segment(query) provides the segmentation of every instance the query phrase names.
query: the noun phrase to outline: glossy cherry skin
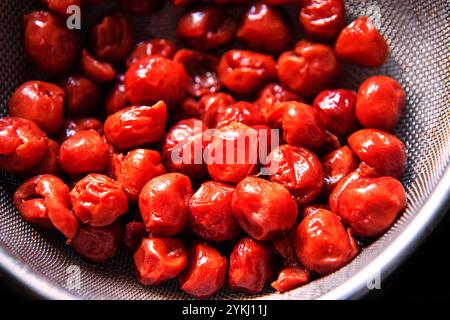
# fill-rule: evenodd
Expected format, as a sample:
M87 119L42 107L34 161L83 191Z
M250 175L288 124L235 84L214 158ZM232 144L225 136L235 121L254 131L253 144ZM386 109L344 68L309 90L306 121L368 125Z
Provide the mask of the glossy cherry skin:
M40 182L39 181L38 177L34 177L27 180L23 183L17 189L14 194L14 204L16 208L19 212L22 218L33 225L45 229L55 229L48 216L45 198L40 195L36 193L36 181Z
M123 242L123 222L118 220L107 226L99 227L95 227L88 225L80 225L79 229L72 242L71 246L75 253L88 262L97 263L102 263L112 259L117 255Z
M181 16L178 22L176 33L177 37L181 39L194 49L203 50L209 50L226 44L232 40L236 29L236 25L232 17L223 10L220 10L214 7L199 7L188 11Z
M394 178L390 177L381 177L377 178L364 178L355 180L346 187L338 198L338 203L337 214L349 224L357 235L368 237L372 237L380 235L391 226L399 215L406 208L407 202L406 194L400 182Z
M190 96L185 96L181 103L180 103L179 107L175 112L170 115L170 121L171 119L173 124L184 119L194 118L199 119L200 119L201 113L199 101L197 99Z
M179 281L181 290L197 298L204 299L210 297L222 288L226 281L228 263L226 257L222 256L214 247L205 243L194 243L189 251L188 262L188 266L179 277Z
M176 6L183 6L192 2L192 0L173 0L173 5Z
M282 102L291 101L295 101L302 102L302 98L298 95L285 87L277 83L272 83L265 86L260 92L258 98L255 102L260 108L263 114L266 121L268 121L270 115L272 110L278 103Z
M296 221L298 213L297 205L294 199L287 189L280 184L272 182L259 178L247 177L238 184L233 194L231 206L234 216L243 230L256 240L269 240L284 234L292 228Z
M136 106L123 109L109 116L104 123L104 127L105 135L109 143L120 149L127 149L140 146L146 144L156 143L161 139L164 134L165 127L167 116L167 111L166 104L161 101L152 106Z
M82 0L41 0L42 3L48 7L48 9L58 14L65 15L70 15L70 10L68 14L68 8L71 6L75 6L82 7Z
M294 242L296 226L295 226L288 232L283 235L273 239L271 242L273 252L280 256L285 263L296 263L297 259L295 255L294 246Z
M186 249L181 241L177 239L167 238L144 238L134 255L134 262L136 267L138 279L139 282L144 285L156 285L171 279L177 277L182 270L186 267L188 261Z
M243 21L237 33L237 38L254 50L261 50L269 52L276 53L286 50L289 45L292 38L292 33L279 11L263 3L254 3L244 14Z
M271 259L271 252L270 247L265 244L247 237L240 240L233 249L230 256L229 277L228 275L229 286L232 290L252 294L256 294L261 292L266 284L271 278L273 274Z
M310 106L303 103L295 102L283 102L286 106L282 118L282 123L283 135L285 142L291 145L305 147L314 151L318 150L325 141L325 128L319 112ZM283 108L280 103L277 108Z
M70 196L73 212L82 223L95 227L100 227L109 225L122 215L128 211L128 203L126 195L119 183L112 179L102 174L90 174L76 183L75 187L70 191Z
M401 85L395 80L386 76L373 76L364 81L361 85L358 92L358 97L356 107L356 115L360 123L365 127L378 129L390 132L394 130L401 116L405 106L405 93Z
M257 160L258 142L257 135L257 131L243 124L234 122L229 125L217 130L212 140L207 149L208 163L207 165L208 171L212 179L221 182L238 183L246 177L253 174Z
M280 145L281 139L278 131L274 131L268 126L264 124L257 125L252 125L251 128L257 131L258 145L258 163L260 166L267 164L267 157L272 150Z
M157 101L162 100L167 104L172 107L181 101L185 94L188 78L184 69L181 64L160 56L149 56L141 59L131 65L125 75L125 88L128 99L134 104L156 103Z
M176 51L176 47L175 43L170 40L166 39L158 38L149 40L143 41L139 43L135 46L134 51L130 55L126 62L128 68L135 62L142 58L147 57L152 55L156 55L164 57L170 59L172 59Z
M74 135L78 132L82 130L91 130L95 131L101 135L103 134L103 125L101 121L95 118L78 118L76 119L67 119L64 123L63 129L61 131L59 139L63 142Z
M226 109L229 106L235 103L234 98L230 95L221 92L217 93L208 94L202 97L199 101L199 105L200 115L201 119L208 128L214 128L217 126L219 119Z
M116 72L114 68L109 62L101 61L95 58L84 49L83 48L82 52L80 64L80 68L83 74L90 79L98 83L103 83L113 81L116 76Z
M220 90L222 85L220 81L217 69L219 59L215 56L210 54L206 54L199 51L184 49L177 51L172 61L182 64L188 76L187 89L189 94L195 97L200 97L206 94L216 92Z
M69 194L69 190L66 184L56 176L48 174L44 174L26 180L16 191L14 195L14 204L25 220L44 228L55 228L61 232L67 239L67 243L71 242L77 232L78 222L76 218L69 209L70 203Z
M407 164L407 159L406 148L403 142L394 135L388 133L377 129L363 129L352 134L348 139L348 143L350 147L355 153L361 161L374 168L380 175L387 176L391 176L399 178L403 175Z
M325 155L340 148L342 145L338 137L327 130L325 130L325 140L318 152L319 155Z
M52 13L45 11L36 11L24 16L23 20L24 24L23 30L24 45L25 51L27 55L37 68L46 74L51 76L60 75L70 69L76 60L78 43L76 33L68 29L65 24L65 20Z
M314 100L313 106L316 110L320 111L321 115L324 119L327 130L340 137L344 137L351 133L357 126L357 121L355 112L356 104L356 94L354 91L343 89L336 89L332 90L326 90L319 93Z
M341 31L335 45L335 51L339 58L349 63L357 64L366 67L378 67L384 64L388 55L388 45L383 37L376 28L372 21L366 17L359 17Z
M293 4L297 4L301 2L303 0L264 0L264 3L266 3L270 5L278 5ZM228 1L226 0L222 0L223 1ZM218 1L222 1L220 0L218 0Z
M118 76L117 75L116 80L108 90L106 94L105 100L105 104L106 114L109 115L113 114L131 105L126 95L125 87L124 82L124 75L122 74Z
M340 180L358 168L359 162L358 158L356 156L348 146L344 146L324 156L320 159L322 166L324 170L324 181L322 191L322 195L329 196Z
M56 175L60 173L59 158L59 153L60 147L58 143L52 139L48 139L48 142L47 146L46 151L43 157L30 171L30 175L35 176L43 174L51 174Z
M268 177L270 181L282 184L289 190L296 200L298 205L304 205L311 202L320 194L323 183L323 169L319 160L315 154L304 148L287 145L282 145L272 151L267 158L269 162L268 167L274 168L275 172Z
M133 13L141 14L145 14L150 13L160 8L164 1L162 0L121 0L122 7L123 7L127 10Z
M135 252L138 248L142 242L143 239L147 236L147 232L145 227L145 223L136 221L131 221L126 225L125 229L124 242L124 246L127 251L131 252Z
M283 129L283 138L286 143L298 146L304 146L312 150L317 151L324 143L327 137L324 122L319 112L310 106L300 102L295 101L279 102L267 110L266 111L266 118L267 124L273 128Z
M114 154L111 158L110 169L111 173L115 180L121 184L130 202L137 202L141 191L145 184L153 178L167 172L161 162L161 155L156 151L145 149L136 149L125 154Z
M33 122L26 119L14 117L5 117L0 119L0 170L15 174L25 172L30 169L41 161L45 154L47 149L48 140L44 132Z
M269 5L278 5L293 4L297 4L301 2L301 0L265 0L261 2L263 2ZM223 5L242 4L246 4L250 1L244 0L212 0L214 4Z
M338 211L338 200L340 196L347 186L357 179L364 178L374 178L379 176L375 169L362 162L357 169L353 171L349 174L342 178L340 180L335 187L331 193L329 197L329 207L332 212L337 213Z
M219 72L220 78L225 87L239 94L250 94L255 93L261 89L266 84L277 78L276 64L272 56L267 55L245 50L232 50L223 54L219 63Z
M302 218L303 218L318 211L322 209L330 210L329 206L326 204L321 203L319 204L315 203L317 204L311 204L307 206L302 208L301 213Z
M234 189L233 187L225 184L213 181L209 181L202 184L192 197L189 204L189 223L190 227L195 234L201 238L208 241L223 241L230 240L236 237L240 234L240 227L233 215L231 207L231 202Z
M297 101L285 101L287 102L282 102L272 105L269 109L265 110L265 118L267 125L271 127L272 128L281 129L282 127L282 120L285 113L286 113L290 106L294 105ZM303 104L302 101L301 104ZM282 133L281 131L280 134Z
M264 118L259 106L253 103L245 101L239 101L225 107L221 109L216 118L217 119L217 123L216 127L219 128L229 125L233 122L239 122L246 125L251 126L256 125L260 125L265 123Z
M279 272L278 277L276 281L272 282L271 286L276 290L281 293L286 292L307 284L310 280L311 275L308 270L294 263L285 267Z
M63 121L63 109L65 98L64 90L58 86L47 82L37 81L28 81L21 85L12 95L8 103L8 111L11 116L23 118L30 120L37 124L40 128L48 134L54 134L61 129Z
M87 78L79 75L75 75L67 77L60 82L61 86L64 90L65 94L65 112L70 115L75 116L82 116L95 114L100 107L101 96L101 92L97 85Z
M125 16L120 13L114 13L105 16L98 22L91 27L90 32L90 43L92 51L97 58L112 63L117 63L126 59L132 48L133 44L133 36L130 24L129 23Z
M204 151L210 141L204 138L207 128L202 122L203 121L193 118L182 120L173 126L166 136L163 144L162 153L163 162L168 171L182 173L193 179L198 179L203 177L207 172L207 168L203 158Z
M348 263L358 253L358 245L349 231L345 229L339 216L326 209L320 209L307 215L297 227L294 244L295 250L299 262L309 270L319 273L321 275L326 275L338 269Z
M139 208L147 230L152 236L163 237L170 237L180 232L186 227L188 220L189 201L193 193L191 183L188 177L179 173L168 173L151 179L144 187L141 192L139 198Z
M279 56L277 66L279 79L281 83L302 96L309 96L315 94L326 87L337 75L340 69L338 60L332 48L326 45L312 42L305 40L301 40L296 45L293 51L288 51Z
M300 22L307 34L316 38L323 39L334 39L343 28L345 24L345 15L344 0L305 0L303 2L299 17Z
M60 149L59 158L61 167L67 174L74 175L96 172L102 172L108 164L110 159L109 146L105 141L96 131L90 130L81 130L74 135L63 142Z

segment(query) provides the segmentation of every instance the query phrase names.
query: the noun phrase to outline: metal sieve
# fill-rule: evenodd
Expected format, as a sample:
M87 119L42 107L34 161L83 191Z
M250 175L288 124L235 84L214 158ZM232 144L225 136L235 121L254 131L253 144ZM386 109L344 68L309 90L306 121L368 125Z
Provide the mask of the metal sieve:
M349 264L336 272L285 294L279 294L268 290L257 296L248 296L232 292L224 288L216 295L215 299L313 299L326 298L338 299L359 297L394 270L421 242L439 221L449 206L450 188L450 0L394 1L346 0L346 6L348 22L362 15L368 15L374 20L389 43L390 55L386 65L377 69L366 69L355 67L346 67L340 86L356 89L361 82L370 75L385 74L395 78L404 86L407 96L407 108L397 132L407 146L409 155L408 168L402 181L408 194L408 208L391 229L379 239L368 246ZM79 258L65 245L63 237L55 233L39 231L23 221L13 205L12 196L19 181L12 176L0 172L0 267L7 276L38 297L56 299L66 298L99 299L191 299L181 292L176 281L153 287L143 287L136 281L132 268L130 256L126 253L122 253L112 261L101 265L88 264ZM22 15L34 10L36 0L0 0L0 36L3 44L0 48L0 108L2 117L6 114L7 101L15 88L24 81L40 77L26 61L21 44L21 23ZM132 17L138 41L155 35L173 38L179 9L174 10L168 2L158 15ZM79 271L79 286L73 286L69 280L74 271ZM290 19L294 21L296 13L294 7L289 7ZM85 12L87 20L94 18L97 12Z

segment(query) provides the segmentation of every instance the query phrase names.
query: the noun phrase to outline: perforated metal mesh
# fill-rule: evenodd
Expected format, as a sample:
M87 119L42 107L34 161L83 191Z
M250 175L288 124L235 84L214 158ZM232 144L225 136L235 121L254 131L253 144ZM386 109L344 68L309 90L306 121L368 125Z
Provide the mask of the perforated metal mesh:
M385 74L394 77L404 86L407 96L407 108L402 122L397 131L398 135L405 141L409 155L408 167L403 182L408 194L409 205L405 213L386 234L364 250L349 265L330 275L283 295L268 291L257 297L272 298L291 298L308 299L321 297L353 277L387 249L408 227L418 216L425 213L421 211L425 202L440 181L450 161L450 4L449 0L391 1L346 0L348 22L361 15L368 15L378 22L382 34L386 37L390 46L390 56L386 65L377 69L345 68L343 86L356 89L359 83L370 75ZM21 220L12 203L12 195L19 182L11 176L0 173L0 259L8 259L33 277L39 285L60 289L77 297L91 299L188 299L189 297L179 291L176 281L154 287L144 287L138 284L133 274L130 257L126 253L122 253L112 261L103 265L91 265L78 258L64 243L64 239L55 233L42 233ZM33 10L35 0L1 0L0 5L0 38L2 42L0 49L0 115L5 115L7 101L14 89L23 81L39 77L26 62L21 44L21 23L22 15ZM163 36L173 38L178 11L167 5L158 16L132 18L139 40L150 36ZM69 265L78 265L81 271L81 289L66 289ZM235 299L256 298L233 293L224 289L214 298L221 299ZM56 298L61 297L49 290L48 297ZM290 7L291 20L295 19L295 9Z

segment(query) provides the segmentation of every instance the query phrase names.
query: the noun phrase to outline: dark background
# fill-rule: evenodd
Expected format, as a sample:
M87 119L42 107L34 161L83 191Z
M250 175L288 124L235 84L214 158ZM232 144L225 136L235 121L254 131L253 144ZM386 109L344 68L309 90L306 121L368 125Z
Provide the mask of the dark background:
M448 262L450 258L450 210L431 235L406 262L393 273L387 280L382 283L382 290L374 290L365 297L365 299L380 299L384 300L407 299L419 300L428 299L441 299L450 300L450 274L448 266Z
M432 234L407 261L390 276L387 280L382 283L382 289L372 291L364 298L372 300L377 299L385 300L408 299L420 300L425 299L450 299L450 271L448 267L448 260L450 253L450 211ZM4 280L0 278L0 298L2 301L6 299L22 299L26 298L7 285Z

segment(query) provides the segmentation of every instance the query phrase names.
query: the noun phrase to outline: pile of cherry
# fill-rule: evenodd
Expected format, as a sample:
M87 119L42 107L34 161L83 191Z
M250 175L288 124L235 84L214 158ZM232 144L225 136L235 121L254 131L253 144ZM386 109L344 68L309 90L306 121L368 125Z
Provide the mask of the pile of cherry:
M8 103L9 116L0 119L0 170L14 174L24 180L14 195L14 202L23 219L40 228L57 230L63 234L74 251L87 261L101 263L114 257L122 247L132 252L138 281L144 285L156 285L177 277L182 291L199 298L211 297L225 285L236 291L254 294L262 291L268 282L281 293L308 283L314 277L331 273L351 261L359 251L360 240L376 238L389 228L406 207L406 194L399 180L406 167L406 147L392 132L397 125L405 104L405 93L398 82L387 76L372 76L361 84L357 92L335 87L343 63L369 67L380 67L388 56L388 45L369 18L361 17L346 26L343 0L269 0L257 2L222 0L205 1L174 0L174 5L186 7L179 19L176 34L187 47L179 49L168 39L150 39L135 45L130 24L121 9L137 14L156 14L163 1L145 0L121 0L117 11L109 12L88 28L88 48L80 49L76 31L67 29L65 16L68 5L92 6L104 0L42 0L48 9L29 13L23 19L24 49L31 62L53 82L30 81L23 84L14 92ZM269 152L266 163L181 163L173 161L172 152L181 144L185 151L200 142L202 152L220 143L231 142L232 147L241 134L280 128L280 145ZM293 44L295 35L282 11L299 10L299 22L307 37ZM261 167L273 166L278 169L267 177L259 174ZM241 9L241 17L228 13L228 5ZM209 141L203 133L212 128L217 129ZM226 47L233 41L246 50ZM250 143L248 153L261 146ZM201 123L200 131L194 129L196 123Z

